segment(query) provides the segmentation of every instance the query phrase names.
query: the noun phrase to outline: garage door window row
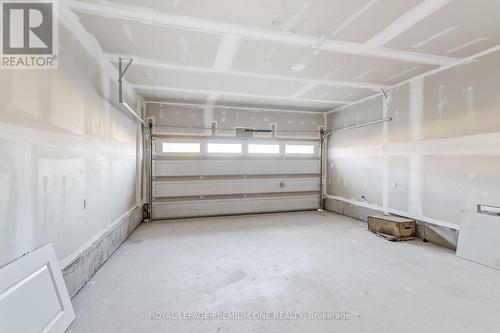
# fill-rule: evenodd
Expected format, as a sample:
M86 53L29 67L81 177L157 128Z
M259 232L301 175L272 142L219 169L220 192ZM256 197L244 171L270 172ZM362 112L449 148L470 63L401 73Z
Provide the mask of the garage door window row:
M170 154L201 154L201 143L197 142L164 142L162 145L162 152ZM239 143L208 143L205 151L209 154L243 154L243 144ZM280 144L247 143L247 153L257 155L279 155L281 151ZM287 155L314 155L316 152L316 148L314 144L283 144L284 147L283 152Z

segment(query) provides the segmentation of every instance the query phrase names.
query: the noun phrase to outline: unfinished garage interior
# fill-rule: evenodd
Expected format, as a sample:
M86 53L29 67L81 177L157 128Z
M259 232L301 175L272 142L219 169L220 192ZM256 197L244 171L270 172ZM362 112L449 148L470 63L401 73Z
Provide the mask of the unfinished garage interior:
M500 0L42 0L2 1L2 56L0 72L0 333L60 332L500 332L500 73Z

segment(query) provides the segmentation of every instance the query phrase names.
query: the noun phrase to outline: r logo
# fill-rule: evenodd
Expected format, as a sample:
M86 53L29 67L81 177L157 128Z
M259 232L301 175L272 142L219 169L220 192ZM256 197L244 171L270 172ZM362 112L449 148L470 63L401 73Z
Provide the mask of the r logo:
M2 2L3 21L2 25L3 37L3 55L42 55L53 54L54 41L53 40L53 3L49 2Z

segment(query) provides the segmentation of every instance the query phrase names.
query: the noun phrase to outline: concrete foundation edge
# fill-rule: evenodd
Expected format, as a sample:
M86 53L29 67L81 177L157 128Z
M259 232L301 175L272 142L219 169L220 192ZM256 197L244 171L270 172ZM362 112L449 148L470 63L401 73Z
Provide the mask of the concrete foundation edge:
M417 227L417 237L424 239L432 243L452 249L456 250L458 239L458 231L434 225L417 220L416 219ZM332 212L362 221L367 222L368 216L375 215L381 215L385 212L376 209L365 207L341 200L329 198L325 200L325 209ZM412 216L405 216L410 218Z
M142 221L142 207L137 206L132 209L127 214L111 225L111 227L96 240L92 242L89 246L79 253L77 257L64 267L62 267L62 272L70 297L73 298L79 291L101 267L114 252L128 237Z

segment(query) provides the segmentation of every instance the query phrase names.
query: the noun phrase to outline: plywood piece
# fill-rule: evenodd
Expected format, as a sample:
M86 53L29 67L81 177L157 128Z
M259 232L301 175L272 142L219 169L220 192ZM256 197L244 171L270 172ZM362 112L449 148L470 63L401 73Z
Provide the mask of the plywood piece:
M0 332L22 332L27 333L34 332L64 332L75 318L75 314L59 267L53 246L49 244L38 249L5 266L0 269Z
M457 256L471 261L498 269L500 269L500 217L472 212L463 212L461 218L461 224L457 249Z

